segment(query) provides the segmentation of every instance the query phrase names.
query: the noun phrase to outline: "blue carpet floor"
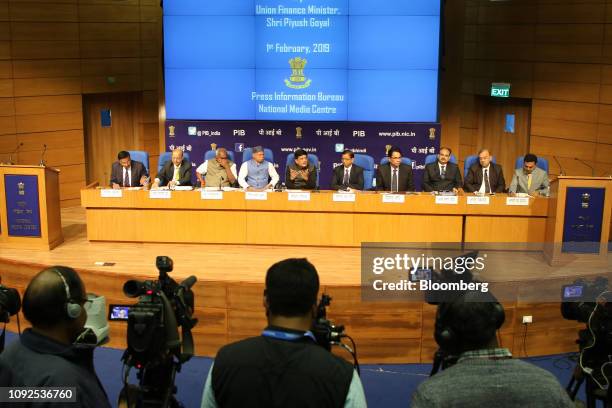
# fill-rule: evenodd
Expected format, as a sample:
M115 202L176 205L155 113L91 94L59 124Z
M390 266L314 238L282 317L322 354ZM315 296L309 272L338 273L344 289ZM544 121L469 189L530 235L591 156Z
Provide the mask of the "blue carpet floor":
M405 364L401 365L361 365L361 377L365 390L368 406L374 408L382 408L409 407L411 395L422 381L428 377L431 368L431 364ZM176 380L176 384L178 388L177 398L188 408L195 408L199 407L204 384L207 374L213 360L209 358L195 357L184 365ZM123 350L102 347L96 350L95 357L95 364L96 370L114 407L116 405L117 397L122 387L121 372L121 358ZM526 359L532 363L553 373L565 388L571 377L575 363L566 355L558 355ZM7 332L7 344L18 338L15 334ZM584 400L584 392L582 388L579 398ZM136 383L133 377L132 382Z

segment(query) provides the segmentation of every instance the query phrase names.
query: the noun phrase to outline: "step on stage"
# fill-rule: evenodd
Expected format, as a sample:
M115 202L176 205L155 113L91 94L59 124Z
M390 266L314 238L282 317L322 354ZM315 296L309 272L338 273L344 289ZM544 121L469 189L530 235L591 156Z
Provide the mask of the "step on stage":
M258 334L266 324L262 301L265 274L268 267L279 260L290 257L306 257L315 265L320 275L321 289L333 297L328 316L338 324L342 324L357 343L359 360L365 363L411 363L431 361L436 345L433 339L435 307L423 302L401 302L361 301L361 250L357 248L305 247L277 246L87 242L85 209L76 207L62 210L63 244L51 251L31 249L7 249L0 246L0 275L4 285L18 288L22 293L31 277L44 267L60 264L76 268L84 280L88 291L106 296L107 303L129 304L135 301L124 296L122 290L124 282L130 279L156 279L155 256L168 255L174 260L174 271L170 274L177 282L193 274L199 279L195 286L195 316L200 320L194 331L197 355L214 356L219 347L227 343ZM506 321L500 332L500 342L517 356L550 354L577 351L574 341L582 324L565 320L560 316L559 303L552 297L533 302L533 296L522 302L519 295L519 300L505 301ZM489 281L512 282L518 290L528 292L537 276L550 276L564 282L573 282L575 271L550 267L540 252L527 253L525 257L507 252L496 254ZM111 322L111 347L125 348L126 323ZM524 315L533 315L533 323L525 329L521 322ZM12 319L10 328L16 330L16 319ZM110 266L97 266L98 262L106 262Z

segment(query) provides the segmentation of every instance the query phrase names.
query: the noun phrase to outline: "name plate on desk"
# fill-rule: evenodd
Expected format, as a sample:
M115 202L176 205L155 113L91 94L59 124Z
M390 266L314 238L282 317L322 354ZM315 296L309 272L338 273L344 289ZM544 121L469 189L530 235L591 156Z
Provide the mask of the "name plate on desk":
M288 201L310 201L311 199L310 192L289 192L288 195Z
M529 204L529 197L507 197L506 200L506 205L513 206L528 206Z
M405 203L405 195L397 194L382 194L382 202L385 203Z
M104 189L100 190L100 197L105 198L121 198L122 196L122 190L120 189Z
M470 205L489 205L490 203L490 197L488 196L468 196L467 199L467 204Z
M336 202L355 202L355 194L351 193L334 193L333 196L333 201Z
M222 200L223 198L223 191L210 191L202 190L201 193L201 199L204 200Z
M150 190L149 193L149 198L152 199L170 199L171 197L171 191L169 190Z
M451 196L439 195L435 197L435 204L439 204L454 205L458 204L458 196Z
M245 193L245 199L248 200L260 200L264 201L267 200L267 192L263 191L260 192L256 191L248 191L246 192Z

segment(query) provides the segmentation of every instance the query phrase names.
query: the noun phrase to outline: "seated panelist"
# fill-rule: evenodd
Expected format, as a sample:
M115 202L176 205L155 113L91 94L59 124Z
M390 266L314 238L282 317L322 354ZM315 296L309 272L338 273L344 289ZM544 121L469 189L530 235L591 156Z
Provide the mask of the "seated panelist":
M265 160L264 154L264 150L260 145L252 148L252 158L242 164L239 171L238 180L240 186L246 190L257 191L263 191L274 187L278 182L279 176L272 163Z
M331 189L334 190L346 189L347 188L355 190L363 190L364 186L364 181L363 168L355 164L354 163L354 152L350 150L344 150L341 157L342 161L342 165L334 168L332 181L331 184Z
M308 161L308 155L303 149L297 149L294 154L294 163L289 164L286 169L285 182L287 189L299 189L312 190L316 188L317 180L317 172L315 166Z
M224 148L217 148L215 158L210 159L201 164L196 170L196 175L201 184L202 187L230 187L234 186L237 180L236 164L230 160L229 161L227 150Z
M152 188L156 188L166 186L173 188L176 186L192 186L191 177L191 163L183 157L183 151L179 149L175 149L172 153L171 161L166 162L157 176Z
M451 150L446 147L441 147L436 162L428 164L425 166L422 185L425 192L439 191L452 191L457 194L458 189L462 187L462 180L459 168L456 164L450 162Z
M388 153L389 163L383 165L379 165L377 171L376 176L377 190L391 192L393 193L398 192L415 191L413 180L412 170L411 166L401 163L402 155L401 150L397 147L392 147Z
M148 175L144 164L138 161L131 160L130 153L126 151L120 151L118 154L118 162L113 163L111 171L111 179L110 181L112 188L117 189L124 187L139 187L148 184Z

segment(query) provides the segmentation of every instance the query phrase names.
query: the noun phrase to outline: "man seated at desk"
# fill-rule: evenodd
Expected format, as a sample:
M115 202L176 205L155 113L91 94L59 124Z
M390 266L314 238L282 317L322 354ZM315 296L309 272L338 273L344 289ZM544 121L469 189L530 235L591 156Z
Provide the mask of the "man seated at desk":
M503 193L505 189L505 180L503 175L502 166L492 162L492 157L488 149L482 149L478 154L479 161L470 167L465 177L464 191L469 192L476 192L480 194Z
M131 160L130 153L126 151L120 151L118 154L118 161L112 164L111 177L110 183L113 189L118 189L124 187L138 187L146 185L148 182L148 175L143 163Z
M341 157L342 161L342 165L334 168L332 181L331 184L331 189L334 190L346 189L347 188L357 190L363 190L364 186L364 181L363 168L354 164L354 152L350 150L344 150Z
M509 188L509 193L526 193L531 195L536 194L546 196L549 194L549 182L547 172L537 166L537 156L533 154L527 154L524 158L523 169L516 169Z
M294 163L289 164L286 169L285 184L288 189L299 189L312 190L316 188L317 182L317 172L315 166L308 161L308 155L303 149L299 149L294 152Z
M389 163L378 166L376 176L377 190L391 192L393 193L398 192L415 191L413 180L412 167L401 162L402 156L401 150L397 147L392 147L388 153Z
M202 187L233 187L236 183L237 179L236 164L229 160L227 150L224 148L217 148L215 158L207 160L196 169L196 175L201 184Z
M456 194L462 186L462 180L459 168L456 164L450 162L451 152L450 148L444 147L440 147L437 161L426 165L423 176L423 191L427 192L438 191L451 191Z
M171 161L166 162L156 178L152 188L156 188L166 186L173 188L177 186L191 186L191 163L183 157L183 151L179 149L175 149L172 153Z
M255 191L263 191L274 187L278 182L279 176L272 163L265 160L264 155L264 150L260 145L252 148L252 158L242 164L239 171L238 180L240 186L246 190Z

